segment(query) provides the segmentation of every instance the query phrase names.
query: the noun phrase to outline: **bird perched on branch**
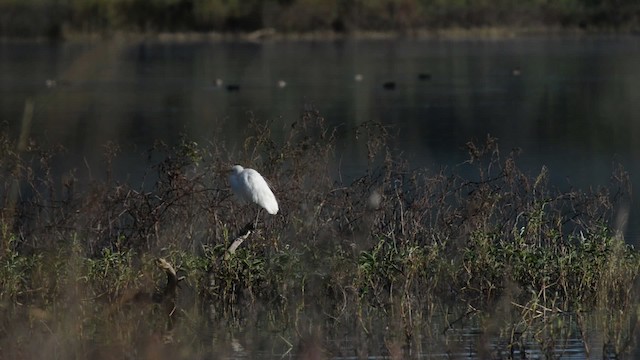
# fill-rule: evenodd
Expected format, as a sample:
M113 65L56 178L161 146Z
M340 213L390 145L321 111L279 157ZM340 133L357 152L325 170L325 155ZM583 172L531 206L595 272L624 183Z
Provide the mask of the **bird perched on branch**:
M244 202L251 202L257 204L266 210L270 214L274 215L278 213L279 207L276 199L265 179L254 169L246 169L239 165L234 165L231 170L229 178L230 184L235 196Z

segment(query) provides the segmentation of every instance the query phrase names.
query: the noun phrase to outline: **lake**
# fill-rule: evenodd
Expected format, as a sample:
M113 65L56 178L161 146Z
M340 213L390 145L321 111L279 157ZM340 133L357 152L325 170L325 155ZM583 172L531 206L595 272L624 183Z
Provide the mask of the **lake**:
M615 163L620 162L632 176L638 173L640 126L640 43L635 36L561 36L496 39L395 39L367 40L232 42L133 40L114 40L99 42L3 42L0 46L0 120L9 124L12 132L18 134L26 98L35 100L35 113L30 134L40 142L64 145L69 151L67 168L78 167L78 176L88 172L86 164L98 168L105 143L116 140L122 147L126 158L115 165L121 177L137 178L141 156L158 139L173 145L181 133L197 141L206 141L214 134L222 134L231 150L241 146L242 134L250 118L271 122L275 136L282 132L308 108L318 109L330 125L340 126L338 152L342 174L357 176L366 162L365 148L353 139L354 128L370 119L389 125L398 136L394 145L413 166L435 169L455 166L466 159L464 144L470 140L482 141L488 133L498 138L504 155L514 147L522 149L519 166L535 176L544 164L549 168L553 185L585 187L606 184ZM635 244L639 226L632 223L626 237ZM638 206L632 206L631 219L638 213Z
M135 181L143 176L147 150L158 140L175 145L183 134L203 144L218 135L230 150L240 149L249 120L270 121L275 138L281 137L305 109L317 109L338 132L337 167L347 179L358 176L367 164L366 149L354 136L355 128L370 120L389 125L397 137L391 145L415 167L424 167L433 171L455 167L466 159L465 143L470 140L481 141L489 134L498 138L504 155L515 147L522 149L518 164L529 174L536 175L545 164L550 170L552 185L562 188L606 185L616 163L621 163L634 178L640 169L637 141L640 137L640 43L635 36L560 36L493 39L389 39L365 40L232 42L135 40L115 39L99 42L0 42L0 121L7 123L10 132L18 136L26 100L33 99L35 110L29 134L43 144L61 144L69 150L57 165L63 170L77 168L77 177L101 177L103 145L112 140L120 144L123 151L115 166L118 178ZM483 335L473 330L480 325L471 322L447 333L449 322L443 320L434 334L414 342L425 347L417 350L418 356L471 358L483 356L471 350ZM283 336L274 337L253 348L278 357L292 349ZM337 342L345 336L337 329L332 353L340 358L352 358L358 341ZM584 357L583 346L575 332L566 337L574 342L553 347L565 356ZM637 243L640 221L631 221L626 233L628 242ZM381 334L367 338L367 346L382 348L388 339ZM637 195L629 219L638 217ZM454 345L429 349L437 340ZM240 335L240 340L251 343L251 334ZM532 344L530 356L541 356ZM447 354L439 352L444 348L457 350ZM604 349L599 338L592 341ZM452 318L466 311L457 309ZM435 325L426 321L425 329Z

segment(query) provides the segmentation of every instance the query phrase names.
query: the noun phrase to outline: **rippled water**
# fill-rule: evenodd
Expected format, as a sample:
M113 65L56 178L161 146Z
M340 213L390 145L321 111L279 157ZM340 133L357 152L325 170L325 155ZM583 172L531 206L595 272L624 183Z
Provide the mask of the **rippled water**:
M286 358L302 358L311 353L329 355L333 359L382 359L397 358L426 359L541 359L549 358L566 359L582 359L589 358L616 359L612 344L606 343L602 333L592 331L583 338L578 327L574 314L554 315L527 323L497 317L490 320L486 315L470 316L463 322L455 324L448 323L447 315L436 315L424 323L417 322L425 329L414 328L413 338L407 343L403 341L405 335L402 328L392 328L397 319L389 318L365 332L359 327L345 329L343 324L336 324L335 332L322 335L317 334L284 332L276 334L265 329L252 329L246 332L238 332L233 336L213 337L221 358L234 359L259 358L267 359Z

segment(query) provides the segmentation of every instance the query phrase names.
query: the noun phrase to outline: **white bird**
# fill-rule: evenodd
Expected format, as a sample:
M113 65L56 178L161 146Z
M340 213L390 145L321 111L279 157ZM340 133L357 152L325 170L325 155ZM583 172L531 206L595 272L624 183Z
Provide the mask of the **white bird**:
M232 167L229 179L231 187L236 197L245 202L252 202L267 210L269 214L276 215L279 209L277 201L273 193L269 187L265 179L254 169L244 169L241 165L236 165Z

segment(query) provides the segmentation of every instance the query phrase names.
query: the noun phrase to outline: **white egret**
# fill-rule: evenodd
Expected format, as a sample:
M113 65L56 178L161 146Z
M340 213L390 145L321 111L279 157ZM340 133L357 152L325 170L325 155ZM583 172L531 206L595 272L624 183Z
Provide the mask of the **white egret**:
M229 178L230 184L235 196L244 202L252 202L262 207L270 214L275 215L279 209L277 201L273 193L269 187L265 179L254 169L246 169L239 165L234 165L231 170Z

